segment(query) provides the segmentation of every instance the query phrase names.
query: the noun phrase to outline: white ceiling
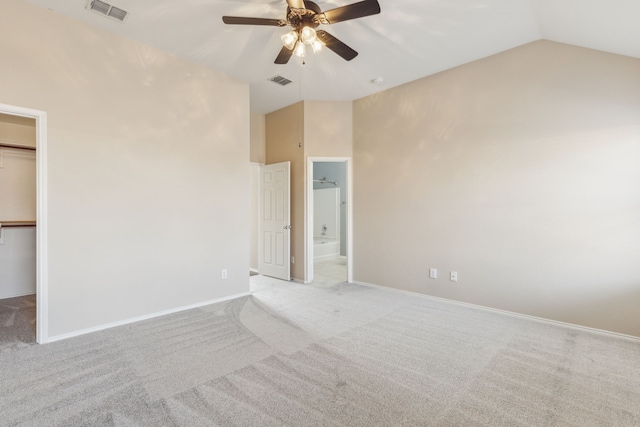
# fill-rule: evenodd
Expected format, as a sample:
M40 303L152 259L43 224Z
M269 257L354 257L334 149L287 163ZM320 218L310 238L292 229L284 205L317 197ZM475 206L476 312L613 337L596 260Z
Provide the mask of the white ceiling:
M131 13L123 24L84 9L89 0L26 0L33 4L45 7L88 24L144 43L226 73L250 84L252 112L268 113L301 100L352 100L540 39L545 39L640 58L640 0L380 0L381 14L321 27L360 53L348 63L327 48L317 54L309 53L304 66L293 56L286 66L273 63L281 47L280 37L289 28L225 25L220 18L224 15L272 18L285 18L286 0L104 0ZM323 11L349 4L356 0L315 0ZM295 82L283 87L267 80L280 74ZM374 85L371 80L383 76L384 84Z

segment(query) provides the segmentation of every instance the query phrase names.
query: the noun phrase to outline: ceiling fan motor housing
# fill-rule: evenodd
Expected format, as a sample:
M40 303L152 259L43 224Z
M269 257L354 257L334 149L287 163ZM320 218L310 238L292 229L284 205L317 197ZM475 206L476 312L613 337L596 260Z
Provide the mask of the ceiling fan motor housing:
M297 31L300 31L304 26L310 27L315 29L321 22L321 18L322 12L319 6L315 3L311 1L304 1L305 9L292 9L291 7L287 7L287 23Z

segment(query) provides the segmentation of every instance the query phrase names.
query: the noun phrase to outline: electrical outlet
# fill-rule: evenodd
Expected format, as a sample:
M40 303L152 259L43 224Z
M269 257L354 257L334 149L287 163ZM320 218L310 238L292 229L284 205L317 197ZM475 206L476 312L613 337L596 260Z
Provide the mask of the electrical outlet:
M457 277L457 272L453 271L451 271L450 274L450 280L453 282L457 282L458 276Z
M429 277L432 279L436 279L437 277L437 269L433 268L430 268L429 271Z
M295 261L294 256L291 256L291 264L295 264Z
M226 269L222 269L221 272L221 278L223 279L227 279L228 277L228 270Z

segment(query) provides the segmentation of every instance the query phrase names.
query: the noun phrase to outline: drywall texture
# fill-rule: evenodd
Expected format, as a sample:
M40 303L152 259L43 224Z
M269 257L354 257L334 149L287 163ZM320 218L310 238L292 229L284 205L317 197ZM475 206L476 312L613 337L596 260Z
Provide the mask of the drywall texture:
M36 156L34 151L0 147L0 224L4 221L36 221ZM35 226L12 228L0 228L0 299L32 294L36 291L36 249ZM33 147L36 141L35 119L0 114L0 142Z
M640 60L546 41L540 41L359 100L354 103L354 280L362 281L640 337L640 162ZM428 279L428 267L439 269L438 279ZM458 271L458 282L450 282L448 275L450 271Z
M48 218L49 336L59 336L151 314L247 292L249 177L249 86L220 73L177 58L140 44L84 25L48 10L13 0L4 0L0 20L0 102L46 111L48 120ZM229 270L229 279L221 280L220 269Z
M305 157L351 157L353 153L353 106L351 101L305 101L304 116L304 150Z
M252 112L250 114L250 161L256 163L265 164L266 158L266 128L265 116L266 115Z

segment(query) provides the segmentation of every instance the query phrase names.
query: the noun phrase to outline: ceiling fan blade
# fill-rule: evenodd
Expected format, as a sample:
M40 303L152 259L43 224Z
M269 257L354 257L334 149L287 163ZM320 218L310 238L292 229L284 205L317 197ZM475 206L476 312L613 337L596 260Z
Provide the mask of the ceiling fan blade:
M322 14L328 24L350 20L363 17L377 14L381 11L380 6L377 0L366 0L326 11Z
M283 26L287 24L284 21L277 19L255 18L243 17L223 16L222 19L225 24L240 25L252 25L275 26Z
M304 1L302 0L287 0L287 2L290 8L293 9L305 9Z
M280 64L282 65L287 64L293 53L293 50L290 50L283 46L275 61L273 62L276 64Z
M317 38L325 44L327 48L333 51L344 59L349 61L355 58L359 54L357 52L341 41L335 37L323 30L318 30L316 33Z

